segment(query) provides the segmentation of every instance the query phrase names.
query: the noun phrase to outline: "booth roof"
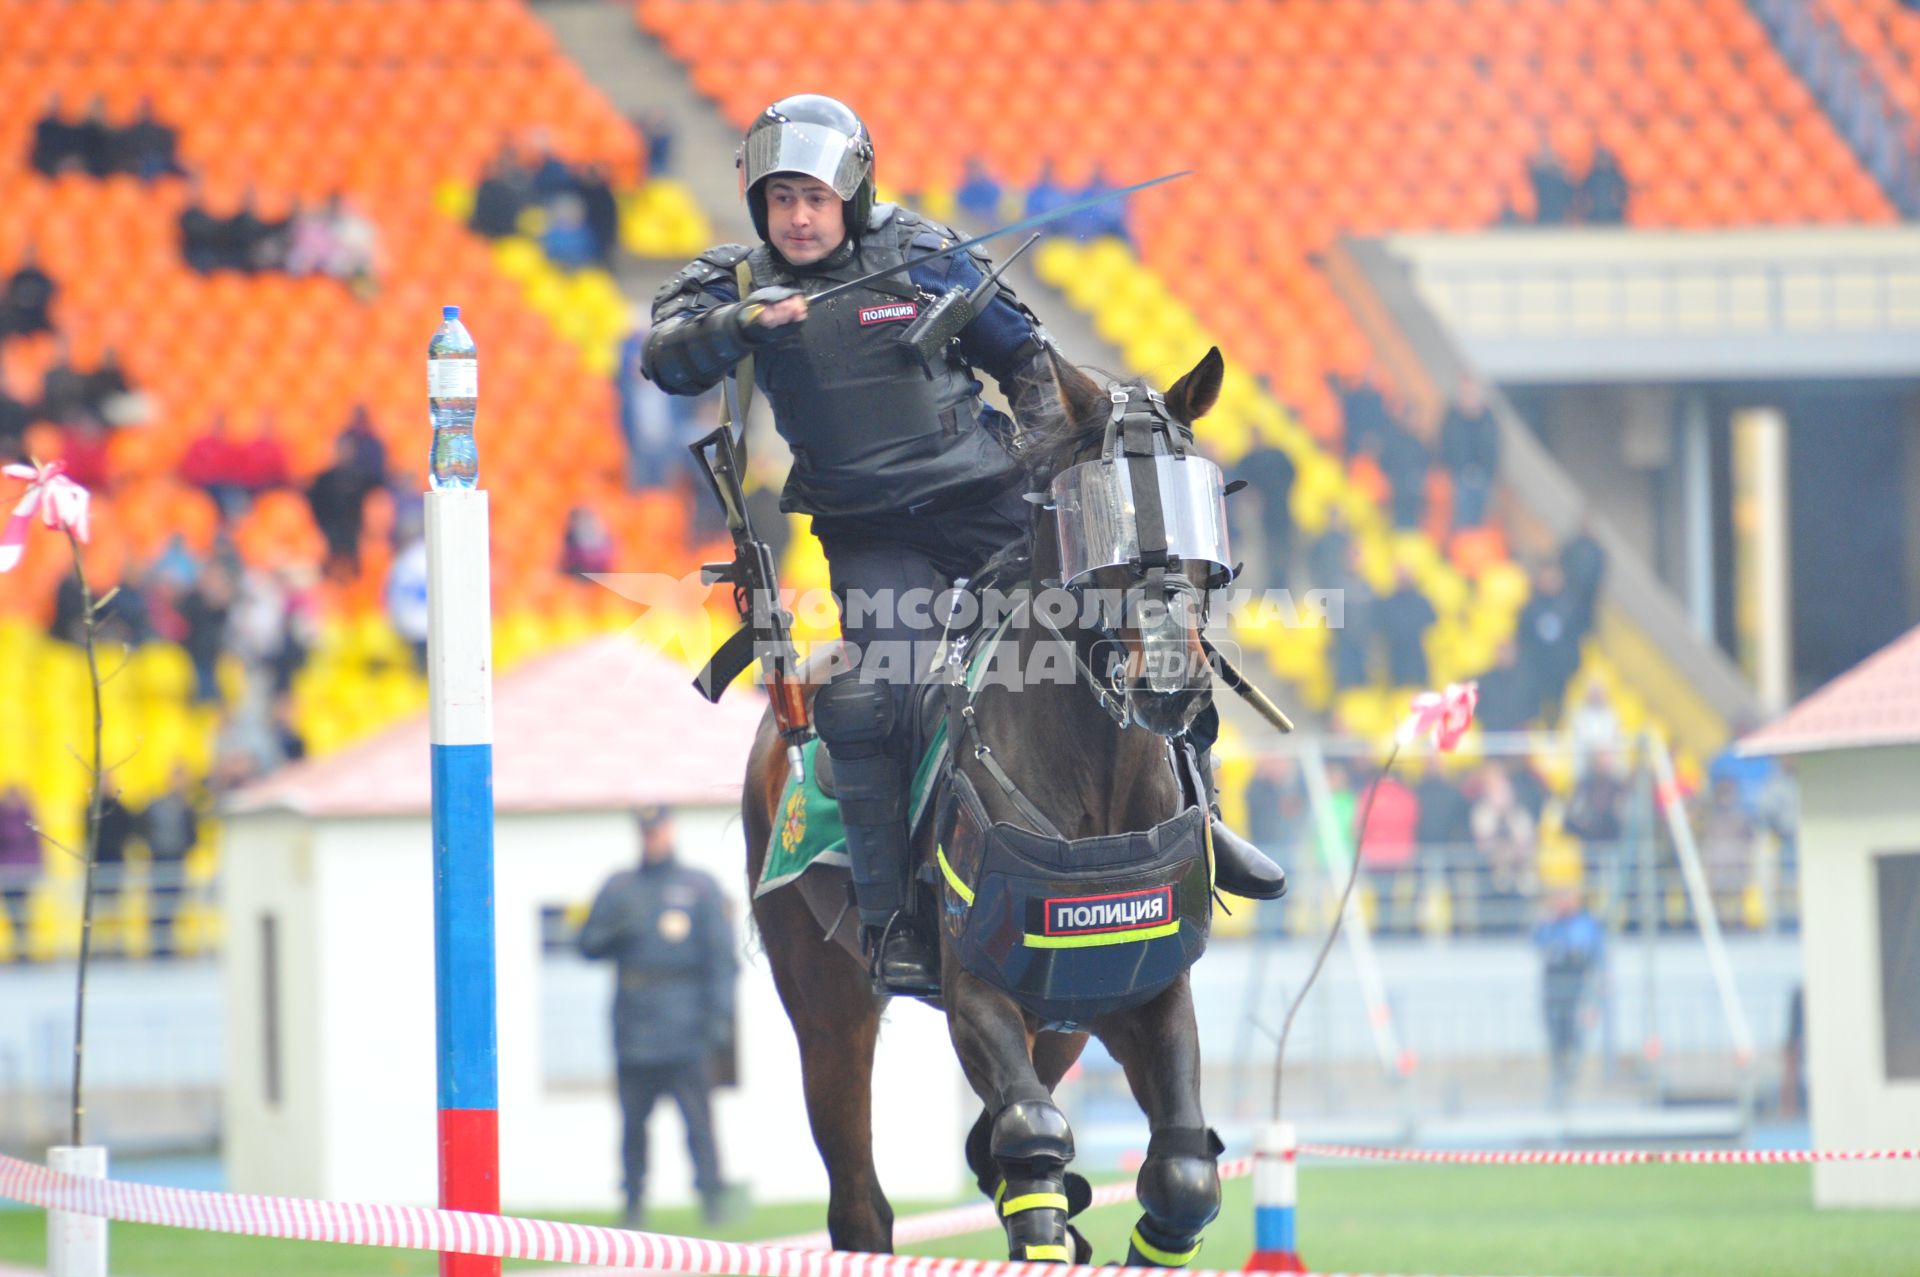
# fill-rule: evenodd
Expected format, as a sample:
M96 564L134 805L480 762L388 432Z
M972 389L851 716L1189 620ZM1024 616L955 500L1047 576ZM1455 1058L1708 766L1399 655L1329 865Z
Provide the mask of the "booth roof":
M565 811L623 809L649 805L737 805L746 759L766 702L757 686L736 686L716 705L709 705L692 686L687 668L618 635L598 638L536 659L498 679L494 695L493 787L496 811ZM329 757L293 765L234 794L226 808L234 814L284 809L311 816L411 815L430 812L430 723L425 714Z
M1744 755L1798 754L1837 749L1920 743L1920 627L1916 627L1806 698L1773 723L1742 738L1737 751Z

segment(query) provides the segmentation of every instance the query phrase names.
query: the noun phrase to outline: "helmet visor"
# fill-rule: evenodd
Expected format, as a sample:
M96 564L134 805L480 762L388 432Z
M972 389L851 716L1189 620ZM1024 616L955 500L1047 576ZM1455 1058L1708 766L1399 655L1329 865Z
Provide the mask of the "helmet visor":
M1073 466L1054 477L1049 494L1055 511L1063 581L1069 584L1098 569L1129 564L1141 556L1130 465L1093 460ZM1153 460L1169 553L1181 559L1203 561L1224 572L1231 564L1221 469L1211 461L1188 452L1185 456L1158 455Z
M801 173L828 184L842 200L851 200L871 167L867 148L861 140L828 125L787 120L774 127L756 128L744 141L741 169L742 195L765 177L778 173Z

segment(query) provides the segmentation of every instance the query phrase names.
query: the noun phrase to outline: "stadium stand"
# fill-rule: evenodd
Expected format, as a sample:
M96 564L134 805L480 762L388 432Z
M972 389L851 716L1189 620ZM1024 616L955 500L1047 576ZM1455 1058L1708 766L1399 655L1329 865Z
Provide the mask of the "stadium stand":
M177 532L196 559L213 552L219 520L208 494L176 477L183 453L217 412L246 427L270 413L296 489L267 492L227 532L247 567L266 571L320 562L320 540L299 489L330 461L336 434L356 404L366 404L398 474L422 480L427 444L418 360L444 301L461 301L481 343L485 391L480 420L484 477L493 499L501 662L631 617L631 604L561 578L558 553L567 510L581 504L598 510L628 558L677 571L692 566L683 501L670 493L625 491L609 371L628 305L603 271L563 278L511 239L495 247L461 229L456 205L502 140L540 127L558 155L604 166L628 192L623 237L674 249L705 234L694 210L671 190L639 187L640 149L632 129L554 48L548 30L521 5L500 0L247 3L30 3L0 2L0 96L23 107L0 118L0 276L32 245L59 288L53 319L83 369L113 346L151 405L149 421L113 430L87 569L97 588L140 575ZM33 692L0 700L0 782L24 781L51 837L77 846L84 777L63 746L84 750L84 674L74 647L42 636L66 557L51 543L38 545L0 591L4 679L26 679ZM369 502L358 577L320 582L321 634L292 688L295 721L313 751L324 752L424 705L425 687L382 609L393 509L382 493ZM190 271L179 253L178 217L194 199L220 214L251 194L263 219L341 192L373 223L380 243L376 290L359 297L332 279ZM127 674L110 684L106 752L130 806L156 795L169 757L184 756L198 778L212 769L220 711L193 701L183 650L157 641L137 648ZM34 109L56 95L71 110L98 94L113 118L128 118L143 99L178 132L178 157L197 180L38 174L29 166ZM0 356L14 397L33 403L56 340L47 334L9 340ZM38 893L31 927L9 947L43 956L72 931L70 891ZM44 459L64 452L61 431L37 425L26 446ZM74 863L49 851L50 877L69 879ZM231 658L224 671L229 703L240 693ZM141 952L140 925L128 926L125 949ZM205 855L188 863L199 881L212 869ZM122 894L131 915L142 908L138 892Z

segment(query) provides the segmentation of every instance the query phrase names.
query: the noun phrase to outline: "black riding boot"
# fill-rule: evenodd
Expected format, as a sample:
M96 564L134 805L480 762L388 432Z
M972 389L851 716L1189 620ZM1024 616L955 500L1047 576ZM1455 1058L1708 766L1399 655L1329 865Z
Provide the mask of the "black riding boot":
M889 755L877 754L856 758L833 757L835 784L841 809L863 941L873 978L887 992L917 996L938 993L940 986L939 955L906 905L910 865L906 781L899 764Z
M1255 845L1232 830L1221 818L1209 749L1197 752L1197 765L1206 791L1215 866L1215 883L1221 890L1248 899L1278 899L1286 894L1287 882L1284 871Z

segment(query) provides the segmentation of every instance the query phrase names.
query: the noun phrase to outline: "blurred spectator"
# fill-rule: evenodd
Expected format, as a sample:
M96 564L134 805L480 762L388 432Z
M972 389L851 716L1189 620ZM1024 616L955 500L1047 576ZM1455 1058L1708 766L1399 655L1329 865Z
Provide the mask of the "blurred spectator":
M982 160L976 156L966 159L963 180L956 193L956 206L983 224L996 225L1000 222L1000 207L1003 196L1002 186L992 178Z
M428 565L426 547L419 524L415 523L408 530L408 538L394 556L390 565L385 595L388 618L397 633L412 649L418 670L425 672L429 624L428 599Z
M1283 755L1269 755L1259 758L1244 791L1246 836L1291 876L1298 866L1302 841L1310 827L1311 815L1296 759ZM1278 907L1263 908L1262 917L1278 920Z
M145 418L147 410L144 398L135 392L127 377L116 347L107 345L92 372L86 376L84 393L89 416L105 425L115 427L134 423Z
M1533 883L1536 826L1533 818L1519 800L1507 770L1492 763L1479 774L1480 793L1472 809L1470 819L1476 852L1485 865L1487 876L1481 898L1489 907L1484 921L1491 929L1511 930L1519 920L1518 907Z
M1620 723L1603 680L1598 675L1589 677L1581 700L1569 717L1568 732L1574 753L1573 764L1576 777L1583 774L1594 756L1619 747L1621 734Z
M574 190L576 179L568 164L552 149L550 134L543 128L534 131L529 140L529 147L534 157L531 166L532 195L540 202L549 203Z
M143 96L134 120L118 132L113 149L115 170L149 182L163 176L182 176L185 172L176 155L177 139L175 130L163 123L155 116L151 99Z
M1291 562L1293 526L1290 499L1297 468L1284 450L1262 442L1250 450L1233 467L1229 478L1243 480L1248 484L1247 492L1256 503L1262 542L1262 556L1266 573L1265 585L1271 588L1285 584Z
M95 917L117 908L126 875L126 856L128 844L140 832L137 817L124 803L117 788L107 781L106 793L102 794L98 824L95 831L94 863L104 872L95 879Z
M1418 529L1425 514L1427 473L1432 462L1431 454L1423 442L1398 421L1388 421L1380 436L1379 463L1389 486L1391 516L1396 530Z
M1522 730L1536 716L1539 700L1537 686L1529 670L1520 666L1514 644L1506 641L1498 648L1495 665L1478 676L1479 696L1475 714L1476 721L1486 732L1508 732Z
M1569 617L1576 639L1585 637L1592 629L1597 612L1597 604L1607 567L1606 552L1594 535L1590 520L1583 520L1577 532L1565 542L1560 551L1561 572L1569 603Z
M1549 1042L1551 1067L1550 1100L1555 1109L1564 1106L1576 1077L1583 1045L1584 1022L1591 1016L1593 987L1602 976L1606 935L1598 920L1583 907L1577 890L1563 889L1555 892L1550 900L1551 916L1536 927L1532 939L1542 958L1542 1009Z
M262 252L268 233L267 225L260 219L256 207L255 193L250 186L243 191L237 210L218 227L219 268L251 274L269 265L263 260ZM283 263L272 263L275 269Z
M1587 882L1591 883L1606 882L1610 870L1621 864L1627 790L1614 755L1603 752L1595 758L1576 784L1568 800L1562 819L1563 830L1581 841Z
M1754 824L1742 802L1738 786L1728 777L1713 781L1706 805L1699 818L1699 853L1719 918L1725 925L1736 925L1742 920L1742 896L1751 876L1755 843Z
M1071 203L1071 197L1056 181L1051 159L1043 159L1040 172L1034 184L1028 191L1024 206L1023 217L1033 217ZM1055 227L1056 233L1061 228Z
M1330 512L1325 526L1308 551L1308 584L1314 588L1325 589L1337 588L1346 574L1346 567L1351 551L1351 539L1343 516L1337 509Z
M1445 417L1440 431L1440 460L1447 469L1454 487L1453 518L1455 528L1473 528L1484 524L1492 486L1499 469L1499 437L1497 425L1485 402L1483 387L1470 375L1463 377Z
M99 178L110 175L113 171L117 132L107 118L104 98L97 94L89 100L85 115L75 128L75 150L82 168L90 177Z
M118 583L118 590L102 607L97 601L107 597L109 585L95 582L93 588L96 605L96 638L98 642L136 646L151 639L144 596L135 583L138 573ZM64 573L56 586L54 616L48 630L51 637L77 645L85 643L84 603L77 577Z
M1436 758L1420 760L1419 778L1414 788L1417 816L1414 836L1421 856L1443 866L1452 865L1470 852L1473 839L1470 804L1466 795Z
M583 269L596 261L596 247L586 221L584 204L580 196L570 191L557 196L549 206L547 227L541 238L542 250L554 265L567 270Z
M386 489L392 501L392 522L389 535L390 547L396 550L420 535L425 523L425 513L423 483L415 472L391 471Z
M38 419L62 426L78 423L86 418L89 400L88 378L72 362L70 343L64 334L58 334L55 341L55 362L45 371L37 414Z
M672 120L665 110L655 106L644 112L634 124L643 146L648 180L672 176L676 131Z
M18 783L11 783L0 796L0 902L6 909L13 933L16 954L23 948L28 926L28 903L32 885L43 865L39 838L33 829L33 815L28 794Z
M58 290L53 280L40 266L37 245L29 240L21 252L19 264L0 290L0 342L10 336L24 336L53 330L50 308Z
M70 162L79 164L81 151L78 125L67 119L63 112L60 95L57 91L49 94L42 114L35 124L30 160L32 167L42 175L52 177L63 171Z
M272 699L269 727L276 748L282 761L289 764L301 761L307 756L307 745L294 720L293 701L290 692L281 689Z
M610 262L619 238L619 207L605 170L599 164L589 164L580 172L575 190L581 203L584 223L592 242L594 261L604 265Z
M1131 238L1125 219L1125 200L1104 199L1114 188L1106 179L1102 167L1096 162L1085 187L1069 195L1070 203L1098 199L1102 201L1065 218L1061 230L1077 239L1086 240L1109 237L1131 242Z
M1341 404L1345 449L1349 458L1365 450L1370 440L1382 436L1393 420L1392 410L1376 385L1370 370L1356 380L1338 376L1332 379L1334 391Z
M75 418L62 432L62 451L68 477L97 494L105 494L111 488L113 479L108 449L109 433L90 416L83 413Z
M12 397L6 390L4 372L0 369L0 464L24 458L24 435L34 419L33 411L28 405Z
M363 298L372 292L378 267L378 234L372 223L347 203L342 193L335 191L321 207L301 209L293 219L283 268L295 276L322 275L338 280Z
M1355 830L1364 868L1374 880L1379 899L1382 932L1412 930L1414 921L1412 909L1415 885L1418 803L1413 791L1390 773L1383 773L1356 799L1356 806L1365 817L1365 826Z
M566 574L606 573L613 570L614 543L604 523L595 511L586 507L576 507L569 512L564 536L561 569Z
M182 458L179 469L182 477L205 490L213 500L223 519L235 519L245 512L251 496L243 446L229 434L225 411L216 409L205 433L190 443Z
M621 345L617 385L621 432L627 448L627 474L630 489L666 488L681 471L686 454L677 437L671 398L642 373L642 355L650 324L645 308L634 307L633 326Z
M191 270L204 274L222 269L225 263L225 248L223 242L223 224L208 211L203 202L203 191L199 178L192 178L189 184L188 199L178 218L182 256Z
M1567 222L1574 207L1575 186L1550 143L1543 137L1539 150L1528 166L1528 175L1533 191L1535 208L1534 221L1541 225L1559 225Z
M194 588L180 601L179 614L186 627L184 645L196 673L196 701L218 705L222 698L217 679L218 658L226 647L229 616L235 600L232 578L226 566L216 559L204 565Z
M355 403L349 418L339 437L347 444L354 465L375 487L388 484L387 453L386 444L374 426L366 403Z
M503 145L490 161L475 192L474 206L469 218L469 229L488 238L502 238L516 233L520 213L532 196L531 175L518 165L510 146Z
M1376 605L1377 626L1386 643L1389 682L1395 686L1424 688L1428 681L1428 666L1424 643L1427 630L1438 618L1428 598L1415 584L1407 568L1399 565L1396 569L1396 589Z
M308 489L307 496L316 524L326 541L329 570L353 577L359 574L359 544L363 526L365 498L378 484L360 466L353 440L343 435L336 440L333 464L318 474Z
M139 830L150 852L149 898L154 952L163 955L177 952L177 925L185 882L185 859L198 842L198 819L196 793L184 765L174 765L168 791L151 802L140 817Z
M1348 551L1348 560L1341 575L1333 584L1343 595L1343 625L1334 633L1335 687L1341 690L1368 686L1372 683L1371 652L1379 619L1377 595L1361 569L1361 548L1354 544Z
M1519 613L1516 629L1520 663L1534 682L1535 705L1528 717L1543 716L1550 725L1558 720L1566 686L1580 663L1580 636L1574 625L1574 603L1564 590L1562 573L1557 565L1549 564L1536 571L1530 597Z
M1607 147L1596 142L1587 172L1574 196L1574 204L1585 222L1601 225L1621 225L1627 220L1629 187L1617 159Z

